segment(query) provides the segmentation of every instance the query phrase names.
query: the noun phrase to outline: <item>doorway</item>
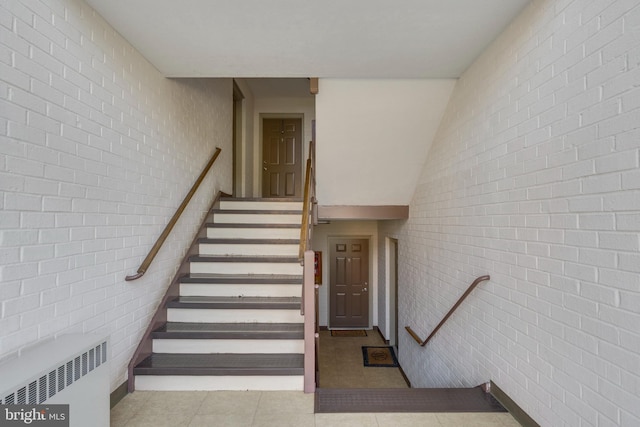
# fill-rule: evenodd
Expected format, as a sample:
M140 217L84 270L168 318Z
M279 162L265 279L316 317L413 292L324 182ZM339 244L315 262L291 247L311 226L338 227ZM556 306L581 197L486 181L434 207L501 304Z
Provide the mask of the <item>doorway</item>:
M369 240L360 238L329 238L329 274L330 278L329 325L330 329L346 329L369 328Z
M263 118L263 133L262 196L269 198L298 198L302 196L303 179L302 174L302 118Z
M243 171L242 162L242 113L244 96L234 79L233 84L233 104L232 127L232 158L233 172L232 192L234 196L239 196L244 194L241 188L242 176Z

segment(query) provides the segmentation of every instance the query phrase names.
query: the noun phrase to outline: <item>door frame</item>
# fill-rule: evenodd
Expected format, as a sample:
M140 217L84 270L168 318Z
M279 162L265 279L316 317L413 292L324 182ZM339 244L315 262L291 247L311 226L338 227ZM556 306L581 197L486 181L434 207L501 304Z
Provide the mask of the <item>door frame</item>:
M387 328L386 334L390 345L395 347L396 354L398 354L399 331L398 308L398 239L386 236L385 241L386 261L385 276L385 317Z
M301 119L301 148L299 158L302 174L301 178L302 180L301 185L304 186L305 163L307 148L305 141L305 120L304 113L259 113L259 132L258 141L256 145L258 150L257 161L255 164L255 170L256 184L254 194L258 197L262 197L263 179L262 167L264 158L263 147L263 139L264 135L263 126L264 119Z
M244 128L243 119L243 112L245 108L244 95L242 91L235 80L233 80L233 101L232 124L232 174L232 194L237 197L244 195L243 174L244 176L243 159L243 152L245 149L242 144Z
M330 256L331 252L330 250L333 241L348 239L358 239L367 241L368 251L368 275L369 279L368 304L368 317L367 326L362 328L364 329L371 330L374 314L374 293L378 291L374 287L373 273L373 257L372 236L368 235L331 235L327 237L327 251L325 264L327 267L326 273L327 295L326 299L327 303L326 307L327 323L327 329L329 330L350 329L342 327L333 328L331 324L331 277L331 271L332 265Z

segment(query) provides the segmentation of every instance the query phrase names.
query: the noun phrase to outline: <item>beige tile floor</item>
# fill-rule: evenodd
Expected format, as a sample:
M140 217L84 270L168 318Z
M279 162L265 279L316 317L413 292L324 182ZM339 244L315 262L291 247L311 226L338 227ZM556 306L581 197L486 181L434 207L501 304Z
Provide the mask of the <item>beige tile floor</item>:
M162 427L226 426L331 427L412 427L417 426L434 427L518 427L518 423L507 413L368 413L346 414L314 414L314 395L301 392L244 391L184 392L152 392L138 391L126 396L111 411L111 427L141 427L145 426ZM355 338L331 337L329 331L322 331L320 339L320 382L322 387L347 388L408 387L398 369L363 367L361 347L365 345L385 345L377 332L368 330L368 337Z
M319 346L319 379L320 387L327 388L408 388L407 384L398 368L380 367L367 367L363 366L362 346L382 346L386 345L377 331L367 330L367 337L332 337L330 331L321 331Z
M217 427L232 426L325 427L412 427L416 426L433 427L517 427L520 425L507 413L464 413L460 414L446 413L410 413L314 414L313 394L306 394L302 392L221 391L209 392L153 392L137 391L126 396L111 410L111 427L178 427L213 426Z

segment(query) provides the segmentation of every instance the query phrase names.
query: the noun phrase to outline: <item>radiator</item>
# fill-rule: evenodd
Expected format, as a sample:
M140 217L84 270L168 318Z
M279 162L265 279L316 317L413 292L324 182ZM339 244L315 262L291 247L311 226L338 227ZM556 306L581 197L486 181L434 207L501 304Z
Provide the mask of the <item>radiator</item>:
M94 335L71 334L61 336L55 340L47 341L24 350L18 358L11 359L0 365L0 405L26 405L69 404L69 426L74 427L101 426L110 426L109 370L108 363L108 340Z

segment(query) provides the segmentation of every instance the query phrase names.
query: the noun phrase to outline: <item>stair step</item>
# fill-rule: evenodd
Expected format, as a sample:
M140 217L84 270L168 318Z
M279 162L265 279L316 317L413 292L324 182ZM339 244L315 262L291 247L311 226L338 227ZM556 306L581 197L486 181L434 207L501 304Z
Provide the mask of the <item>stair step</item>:
M238 201L242 202L251 201L266 201L287 202L303 202L303 197L243 197L223 196L220 201Z
M236 354L232 353L218 354L185 354L153 353L134 368L134 375L200 375L213 376L258 375L303 375L303 369L304 355L300 354Z
M207 238L226 238L243 239L268 238L283 239L299 239L300 235L300 224L245 224L229 223L223 224L209 223L205 225L207 226Z
M304 332L302 323L296 324L228 323L191 323L169 322L152 333L154 353L196 353L200 354L213 353L240 353L245 354L258 352L263 353L304 353Z
M202 238L198 240L199 248L199 254L203 255L224 256L232 255L255 256L265 256L269 255L276 256L297 256L299 249L299 239L243 239L221 238Z
M271 215L269 214L278 215L302 215L302 208L297 209L291 209L287 210L275 209L253 210L233 209L215 209L212 211L214 214L223 214L228 215L232 214L249 215Z
M302 274L302 269L297 256L213 256L197 255L189 258L191 273L238 274Z
M167 303L167 320L171 322L204 323L299 323L304 320L299 311L301 303L300 297L228 297L182 296Z
M274 238L260 239L256 238L252 239L219 238L218 238L202 238L198 239L198 243L205 244L213 244L230 245L234 244L243 245L263 245L270 244L270 245L285 244L283 245L292 244L299 245L299 239L280 239Z
M195 262L224 262L247 263L259 262L262 263L298 263L298 256L216 256L196 255L189 258L190 261Z
M135 375L135 390L162 391L213 391L230 390L239 391L254 390L277 391L302 391L304 387L304 375L236 375L232 376L210 375Z
M153 332L151 337L161 339L244 339L263 339L267 338L276 340L287 339L302 339L304 335L304 325L299 323L194 323L168 322Z
M190 274L181 278L180 291L180 295L185 296L210 296L233 297L245 296L278 297L295 297L301 295L302 280L302 276L298 275L285 275L281 276L273 275L226 275L204 274Z
M233 210L214 210L213 214L214 222L220 224L231 223L236 224L240 223L257 224L296 224L300 227L302 214L302 210L265 210L261 211Z
M304 340L300 339L285 340L265 339L248 339L244 340L238 339L154 339L152 343L152 351L155 353L161 353L182 354L186 353L197 354L218 354L222 353L253 354L259 349L260 353L269 354L283 353L292 354L304 354Z
M167 303L167 307L172 308L217 309L300 309L301 299L297 297L215 297L181 296Z
M297 210L301 209L302 203L302 199L280 199L276 198L266 199L246 198L240 199L226 198L222 198L220 202L220 210Z
M181 283L199 283L222 284L263 284L267 285L274 284L283 284L298 285L302 283L303 277L302 275L275 275L271 274L267 275L235 275L213 274L198 274L193 273L181 277Z

